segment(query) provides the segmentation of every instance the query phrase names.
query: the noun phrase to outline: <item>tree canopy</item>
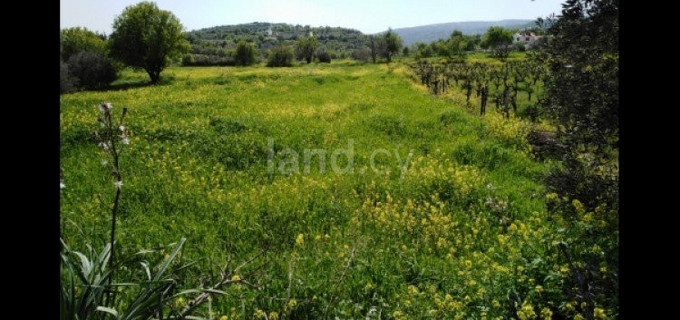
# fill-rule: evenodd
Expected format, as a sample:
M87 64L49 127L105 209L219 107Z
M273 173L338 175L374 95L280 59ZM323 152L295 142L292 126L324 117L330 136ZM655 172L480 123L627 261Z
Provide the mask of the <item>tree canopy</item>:
M153 83L158 82L161 72L169 64L170 58L179 56L189 50L189 44L182 32L183 28L178 18L169 11L160 9L154 2L141 2L135 5L129 6L115 19L113 26L113 32L111 36L111 53L115 58L132 67L143 69L147 72Z
M62 61L67 61L72 56L80 52L85 51L97 52L98 53L105 54L106 50L106 45L105 36L91 31L86 28L76 27L61 30L60 34L61 54Z
M508 50L508 46L512 44L513 36L510 30L497 26L491 26L488 30L483 36L482 41L480 45L484 48L489 48L493 50L495 56L499 57L503 57L507 55Z
M384 46L383 55L387 60L387 62L391 62L392 55L398 54L403 44L403 42L401 38L389 28L387 32L383 35L384 42Z
M320 45L317 39L311 35L307 37L303 37L297 40L295 47L295 51L297 59L302 60L304 59L307 63L311 63L315 55L316 51Z

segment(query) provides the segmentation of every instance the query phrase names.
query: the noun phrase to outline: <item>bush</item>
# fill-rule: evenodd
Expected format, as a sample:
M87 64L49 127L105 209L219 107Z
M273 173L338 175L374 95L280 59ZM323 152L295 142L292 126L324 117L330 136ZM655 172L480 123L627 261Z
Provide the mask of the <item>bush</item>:
M234 59L237 65L246 66L254 64L256 61L256 51L255 46L251 43L247 43L244 41L240 41L237 45L236 50L234 54Z
M368 62L371 57L371 52L369 48L365 47L362 48L356 49L355 49L350 55L352 59L357 60L363 62Z
M331 58L332 60L331 54L330 54L324 49L322 49L317 52L317 57L320 63L331 63Z
M60 93L70 92L74 91L78 83L78 79L74 78L69 71L68 65L62 61L60 61Z
M217 55L195 54L187 54L182 60L182 65L185 66L235 66L236 62L232 56L221 57Z
M523 52L526 51L526 45L524 43L520 42L517 42L513 44L513 49L517 51Z
M80 86L90 89L102 88L107 86L117 78L117 72L111 59L98 52L84 51L72 56L67 62L68 66L69 74L77 78Z
M291 67L294 56L292 48L285 46L277 46L270 51L267 64L267 67Z
M184 54L181 61L182 66L189 66L193 64L194 62L193 56L190 54Z

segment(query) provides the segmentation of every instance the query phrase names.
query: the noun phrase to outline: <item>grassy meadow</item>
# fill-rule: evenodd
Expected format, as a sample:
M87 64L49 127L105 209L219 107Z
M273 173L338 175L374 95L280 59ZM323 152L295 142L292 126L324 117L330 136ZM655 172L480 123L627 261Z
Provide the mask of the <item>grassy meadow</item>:
M123 182L117 241L121 252L132 253L145 249L162 248L186 236L187 240L181 259L195 263L183 270L186 289L198 286L204 279L199 278L230 259L240 263L263 252L250 272L241 275L263 286L258 290L239 285L224 288L228 295L217 295L201 312L209 319L426 319L543 319L556 310L573 310L570 301L558 300L562 280L570 270L558 261L553 242L565 240L559 230L565 222L546 213L546 202L560 200L546 194L542 178L552 164L534 159L525 137L533 125L513 117L507 121L489 105L487 115L479 118L477 97L472 107L464 107L464 94L453 91L446 97L435 97L415 81L404 63L362 64L346 61L286 68L244 67L171 67L164 71L161 84L148 86L146 73L126 71L110 90L61 94L61 162L66 187L61 191L62 236L75 249L84 249L87 242L98 248L106 244L114 187L105 158L92 139L100 102L112 102L116 115L124 107L130 108L126 121L131 141L121 154ZM299 152L298 174L268 170L268 138L272 140L277 166L286 148ZM354 172L336 173L328 168L333 150L354 148ZM320 157L312 156L309 173L304 169L303 152L312 149L326 149L326 171L320 170ZM371 154L378 148L386 150L373 158L380 172L371 169ZM340 165L347 165L346 157L339 156Z

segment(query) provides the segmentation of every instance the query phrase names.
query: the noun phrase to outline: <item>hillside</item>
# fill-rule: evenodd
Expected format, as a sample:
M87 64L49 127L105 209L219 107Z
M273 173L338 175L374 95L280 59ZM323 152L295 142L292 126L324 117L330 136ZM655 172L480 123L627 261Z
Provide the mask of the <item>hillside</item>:
M393 29L403 40L407 46L416 42L424 42L426 43L442 39L448 38L454 30L459 30L467 35L478 34L483 34L491 26L501 26L507 28L517 28L532 27L534 23L532 20L508 19L510 20L490 21L480 21L458 22L445 23L403 28Z
M366 37L359 30L337 27L314 27L281 23L254 22L246 24L218 26L188 32L188 36L192 46L191 53L195 55L203 55L223 57L227 57L229 52L234 50L238 41L243 40L254 42L262 56L269 49L280 44L292 44L300 37L313 34L325 48L338 56L347 57L351 51L364 45Z

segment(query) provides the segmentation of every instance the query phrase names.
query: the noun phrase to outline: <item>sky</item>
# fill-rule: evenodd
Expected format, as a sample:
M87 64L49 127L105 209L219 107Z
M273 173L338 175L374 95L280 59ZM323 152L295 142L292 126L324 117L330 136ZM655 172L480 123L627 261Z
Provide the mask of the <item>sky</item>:
M157 5L162 9L171 11L177 16L187 31L216 26L255 22L266 22L308 25L315 27L324 26L353 28L368 34L384 31L389 27L398 28L440 23L468 21L490 21L506 19L534 19L547 16L552 13L559 14L563 0L384 0L156 0ZM128 6L140 2L140 0L60 0L60 22L61 28L80 26L102 33L111 34L114 18Z

